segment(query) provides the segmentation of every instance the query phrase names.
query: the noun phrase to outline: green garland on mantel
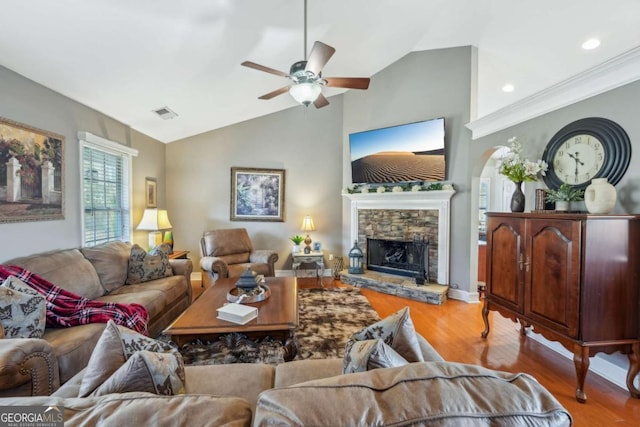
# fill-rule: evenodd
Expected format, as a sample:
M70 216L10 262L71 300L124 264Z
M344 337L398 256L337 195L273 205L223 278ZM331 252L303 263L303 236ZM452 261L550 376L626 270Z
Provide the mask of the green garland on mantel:
M438 182L426 182L421 182L394 183L386 184L356 184L346 188L346 193L350 194L367 193L405 192L437 191L444 190L454 190L453 184Z

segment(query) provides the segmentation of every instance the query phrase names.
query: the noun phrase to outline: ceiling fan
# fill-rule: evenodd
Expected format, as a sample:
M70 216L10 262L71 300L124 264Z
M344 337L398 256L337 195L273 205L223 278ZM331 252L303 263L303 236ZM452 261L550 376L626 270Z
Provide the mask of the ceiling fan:
M316 108L321 108L329 104L328 100L322 95L322 86L356 89L368 89L370 78L342 77L322 77L321 71L335 52L334 48L319 41L315 42L307 58L307 0L304 0L304 56L306 60L296 62L291 66L288 74L284 72L245 60L241 65L290 79L291 84L268 93L258 98L268 100L287 92L298 102L306 107L313 103Z

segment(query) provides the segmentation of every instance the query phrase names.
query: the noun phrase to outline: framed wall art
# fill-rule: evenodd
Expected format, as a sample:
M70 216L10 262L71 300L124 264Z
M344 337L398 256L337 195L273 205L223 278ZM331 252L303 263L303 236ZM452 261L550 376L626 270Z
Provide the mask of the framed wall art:
M64 136L32 127L0 117L0 223L64 219Z
M271 221L284 222L284 203L285 171L281 169L266 169L231 167L231 205L230 220L235 221Z
M145 180L145 192L146 208L157 208L157 182L156 178L147 177Z

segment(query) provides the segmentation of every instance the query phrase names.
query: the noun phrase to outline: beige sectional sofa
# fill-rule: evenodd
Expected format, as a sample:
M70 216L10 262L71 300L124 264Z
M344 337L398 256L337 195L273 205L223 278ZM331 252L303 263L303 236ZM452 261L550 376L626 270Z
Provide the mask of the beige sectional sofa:
M136 303L146 307L149 317L148 330L150 336L156 336L178 316L192 301L190 277L193 267L190 259L170 260L173 276L125 286L131 247L129 243L111 242L90 248L59 250L3 261L4 265L19 265L60 287L84 297L96 300L120 303ZM105 326L102 322L65 328L46 328L42 339L0 339L0 396L50 395L85 367L96 343Z
M241 364L185 367L186 395L165 396L136 392L77 398L84 371L69 381L50 397L1 398L0 405L56 405L64 408L65 426L84 425L227 426L371 426L398 425L467 426L487 425L500 426L571 426L571 416L550 393L528 375L497 372L477 366L445 362L421 336L419 341L425 361L394 368L388 368L342 375L343 359L309 360L288 362L274 366L262 364Z

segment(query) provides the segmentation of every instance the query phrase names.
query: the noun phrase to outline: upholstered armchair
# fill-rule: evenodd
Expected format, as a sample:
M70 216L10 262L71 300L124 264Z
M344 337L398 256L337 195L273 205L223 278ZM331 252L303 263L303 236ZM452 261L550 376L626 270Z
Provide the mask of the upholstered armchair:
M277 252L272 250L254 250L246 228L236 228L234 229L222 229L206 231L201 239L201 259L200 264L203 275L202 280L205 287L210 286L217 278L238 277L248 268L266 277L275 275L275 264L279 258Z

